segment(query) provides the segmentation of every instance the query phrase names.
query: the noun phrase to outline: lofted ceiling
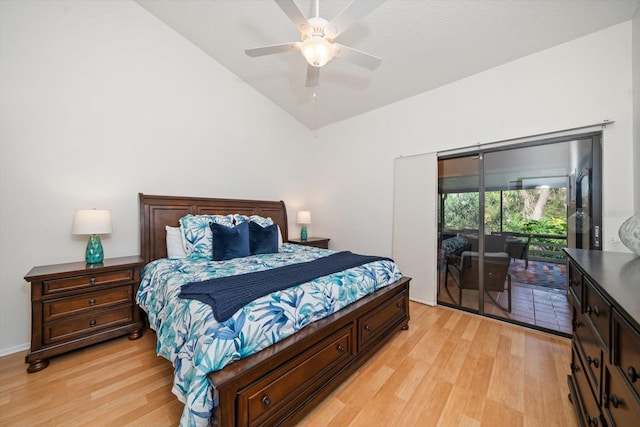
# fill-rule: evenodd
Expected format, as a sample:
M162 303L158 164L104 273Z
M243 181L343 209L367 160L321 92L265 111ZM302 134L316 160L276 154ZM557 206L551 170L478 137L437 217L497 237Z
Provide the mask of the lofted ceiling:
M314 129L349 118L435 88L628 20L632 19L640 0L388 0L339 36L336 41L382 58L381 66L372 72L337 57L320 69L320 84L314 88L305 87L307 63L298 51L253 58L246 56L243 49L300 41L300 32L273 0L137 0L138 4L165 23L310 129ZM349 4L350 0L319 0L320 16L329 21ZM307 17L312 16L312 0L296 0L296 4Z

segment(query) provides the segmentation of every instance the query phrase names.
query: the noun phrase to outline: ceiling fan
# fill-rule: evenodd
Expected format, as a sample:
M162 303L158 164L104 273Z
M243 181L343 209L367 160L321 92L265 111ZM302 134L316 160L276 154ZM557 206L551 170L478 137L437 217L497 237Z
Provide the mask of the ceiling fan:
M334 57L339 57L370 70L376 69L381 64L381 58L341 44L333 42L337 37L355 23L384 2L384 0L351 1L331 22L319 17L319 0L314 1L314 17L307 19L297 6L293 0L274 0L301 33L301 41L247 49L244 52L249 56L254 57L286 52L294 50L300 51L308 63L306 81L306 87L312 87L317 86L319 78L319 69Z

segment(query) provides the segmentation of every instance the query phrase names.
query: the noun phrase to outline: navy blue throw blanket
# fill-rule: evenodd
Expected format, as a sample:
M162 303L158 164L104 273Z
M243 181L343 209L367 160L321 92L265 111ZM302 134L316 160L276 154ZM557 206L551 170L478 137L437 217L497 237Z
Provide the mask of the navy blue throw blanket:
M314 279L379 260L390 260L389 258L359 255L348 251L335 253L312 261L294 264L267 270L211 279L200 282L193 282L182 285L179 297L183 299L196 299L211 306L215 317L218 322L226 321L238 310L257 298L307 282Z

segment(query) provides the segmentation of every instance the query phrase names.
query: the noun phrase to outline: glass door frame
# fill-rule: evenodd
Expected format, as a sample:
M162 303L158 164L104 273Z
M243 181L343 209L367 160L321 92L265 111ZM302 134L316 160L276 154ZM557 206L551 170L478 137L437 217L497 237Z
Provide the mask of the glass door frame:
M485 206L486 202L485 195L485 155L494 152L540 146L590 138L592 143L590 176L591 198L589 205L591 210L590 249L602 250L602 130L518 143L516 142L484 147L471 147L467 150L456 150L455 154L439 153L437 161L468 157L478 157L478 189L479 193L478 202L478 256L479 262L478 281L478 309L463 306L461 300L459 304L442 302L438 297L438 304L449 306L466 311L480 314L480 315L563 336L571 336L558 331L554 331L528 323L492 314L485 312L484 281L484 256ZM442 209L439 213L439 236L445 227L444 217L444 201L439 190L437 205Z

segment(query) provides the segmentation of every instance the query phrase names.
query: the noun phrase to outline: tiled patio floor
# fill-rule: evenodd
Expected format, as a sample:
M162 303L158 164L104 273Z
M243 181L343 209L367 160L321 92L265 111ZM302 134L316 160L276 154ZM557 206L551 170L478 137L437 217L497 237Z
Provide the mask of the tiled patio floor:
M490 298L485 297L485 313L514 320L568 334L572 333L570 310L565 290L559 290L512 282L512 309L510 313L500 307L496 306ZM478 292L471 290L463 290L462 305L467 308L478 310ZM452 301L442 284L438 296L439 301L457 304L457 301ZM507 306L507 291L500 293L491 293L500 305ZM458 296L458 287L450 277L449 282L449 290L456 300ZM439 283L444 283L442 277Z

